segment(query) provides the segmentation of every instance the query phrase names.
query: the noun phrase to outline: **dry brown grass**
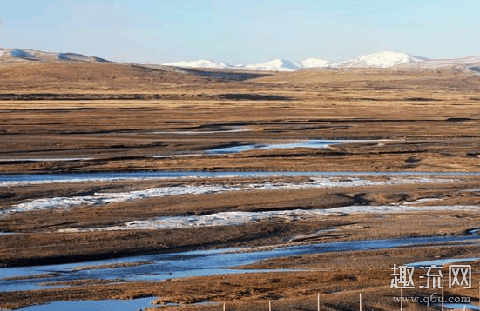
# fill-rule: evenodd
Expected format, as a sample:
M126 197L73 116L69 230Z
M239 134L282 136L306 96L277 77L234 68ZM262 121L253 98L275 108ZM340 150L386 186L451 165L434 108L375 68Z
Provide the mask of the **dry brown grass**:
M200 76L196 72L184 73L168 70L154 70L117 64L5 64L1 66L0 122L0 159L39 157L99 157L101 161L81 161L77 163L3 163L0 167L1 172L34 172L101 170L181 169L234 170L373 170L480 171L478 158L479 150L478 130L480 119L478 93L479 77L474 75L432 72L326 70L283 73L241 81ZM181 158L176 155L194 153L228 143L262 143L300 139L398 139L404 142L388 143L383 146L347 146L325 151L306 150L246 153L225 157ZM153 132L212 130L236 127L249 128L251 132L186 135L153 134ZM155 155L168 156L162 159L153 159ZM418 160L414 163L408 162L412 156Z
M196 71L179 72L170 68L155 70L118 64L0 64L0 173L35 173L131 170L241 170L416 171L443 171L480 172L480 134L480 76L451 71L360 70L309 70L247 77L234 73L219 77L219 71L208 73ZM0 221L1 228L31 234L0 237L0 258L5 265L14 266L77 261L143 253L205 247L245 246L264 247L281 244L293 237L312 235L320 229L337 228L336 234L307 238L297 243L370 239L419 235L462 234L467 228L478 227L478 213L451 212L391 215L385 218L366 215L337 216L293 222L263 222L230 228L223 227L162 230L53 234L48 232L70 227L107 226L117 222L158 216L237 210L325 207L358 203L359 198L371 205L396 203L430 196L439 197L448 196L447 204L479 204L477 194L461 194L462 187L478 187L476 180L465 179L464 183L455 184L325 190L257 192L174 198L158 198L144 201L109 205L104 208L84 208L15 214ZM142 283L100 284L94 280L69 284L74 287L0 294L0 307L17 307L56 300L123 299L155 295L164 300L189 303L205 300L228 301L229 310L264 310L267 299L274 299L274 310L315 310L315 293L322 292L323 310L353 310L358 308L358 292L365 292L365 307L380 310L398 309L388 288L389 265L438 256L474 255L479 249L452 246L445 247L332 254L265 262L269 266L325 268L329 271L252 275L220 276ZM258 150L226 156L183 157L223 145L292 141L300 139L391 139L383 144L343 144L324 150ZM155 186L153 182L132 186L127 183L80 185L43 185L11 188L0 197L0 205L5 206L44 196L69 195L100 190L117 190ZM5 159L91 157L95 159L69 162L9 162ZM168 134L169 131L214 131L239 127L250 130L244 132L189 134ZM409 305L409 310L427 310L423 305ZM184 309L212 310L206 306L188 307Z
M318 243L334 241L362 240L419 236L450 235L463 235L468 229L478 227L479 216L474 212L451 211L398 213L393 215L357 214L338 216L322 216L293 221L278 219L230 227L214 227L179 229L103 231L79 233L59 233L58 229L79 228L101 228L136 220L145 220L162 216L185 215L203 215L229 211L256 212L260 211L327 208L363 204L365 208L388 204L395 204L427 198L443 199L438 205L480 205L480 199L477 192L462 192L466 188L480 188L476 178L466 178L463 182L419 184L327 189L277 190L242 191L209 195L190 195L152 198L139 201L106 204L102 206L85 206L68 209L50 209L13 214L0 220L0 226L4 231L26 233L12 236L0 236L0 262L5 266L26 266L110 258L164 251L176 251L194 248L243 247L259 247L295 245L299 243ZM127 182L116 183L76 184L59 186L58 184L25 186L10 190L10 198L2 200L7 205L31 200L37 198L82 195L95 192L108 192L132 190ZM136 185L133 190L179 184L201 184L206 181L180 182L152 182ZM213 183L235 184L248 181L240 179L223 181L219 179ZM336 229L336 231L318 235L321 229ZM275 180L294 181L293 177Z

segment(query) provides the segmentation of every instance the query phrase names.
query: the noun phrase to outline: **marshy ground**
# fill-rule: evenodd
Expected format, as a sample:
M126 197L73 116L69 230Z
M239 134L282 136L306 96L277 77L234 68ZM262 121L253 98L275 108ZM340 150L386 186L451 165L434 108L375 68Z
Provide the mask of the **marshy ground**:
M0 254L1 270L73 263L89 266L88 261L189 251L201 249L246 248L250 251L323 243L435 236L460 236L478 234L480 190L480 76L452 70L305 70L283 73L266 73L155 69L117 64L2 64L0 86L0 230ZM151 296L159 303L182 303L160 308L212 310L222 305L192 304L205 301L226 302L229 310L265 309L271 299L275 310L316 310L317 294L321 294L322 310L358 310L358 293L364 294L364 309L395 310L401 307L393 298L398 290L390 289L391 267L426 259L479 257L478 239L467 242L441 243L385 249L343 251L273 258L241 267L247 269L300 269L294 272L285 272L196 276L154 281L139 281L74 278L59 282L54 276L38 277L38 289L0 292L0 308L15 308L56 301L141 298ZM30 182L26 174L122 173L139 171L264 172L313 172L303 176L198 176L151 179L84 180L65 182ZM154 221L161 217L199 217L220 215L224 221L248 213L253 218L230 225L217 220L214 225L125 229L126 223ZM472 289L445 289L445 295L471 297L471 301L478 304L478 260L472 262ZM327 147L284 148L285 144L313 140L336 141ZM153 263L145 261L86 269L104 270L142 266ZM402 307L412 310L428 310L427 304L409 302ZM406 293L412 296L427 296L434 292L418 288ZM27 275L20 272L1 281L5 285ZM25 175L24 182L10 183L7 176ZM315 172L343 172L337 176L316 176ZM281 216L264 218L262 213L283 212ZM420 175L391 176L389 172L416 173ZM356 176L355 172L378 172L374 175ZM235 152L208 152L233 147ZM451 175L431 175L427 173L455 173ZM242 151L246 145L261 146ZM280 148L260 148L271 144ZM326 214L307 214L315 210Z

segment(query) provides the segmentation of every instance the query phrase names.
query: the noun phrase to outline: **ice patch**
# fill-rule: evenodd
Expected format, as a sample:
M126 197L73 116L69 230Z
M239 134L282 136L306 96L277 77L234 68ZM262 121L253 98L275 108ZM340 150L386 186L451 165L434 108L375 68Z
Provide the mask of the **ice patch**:
M402 204L408 205L417 204L421 204L433 202L437 202L445 200L445 198L422 198L424 199L415 200L417 201L407 202L406 202Z
M206 134L227 133L245 132L249 131L253 131L252 129L244 128L237 128L233 129L224 130L206 131L170 131L152 132L152 134L167 134L186 135L191 135Z
M480 189L464 189L459 192L480 192Z
M472 235L478 235L480 229L478 228L471 228L473 229L468 229L467 232L467 234Z
M254 149L261 150L286 149L306 148L309 149L323 149L328 148L332 145L344 143L373 143L391 141L389 140L310 140L306 141L303 141L287 143L260 144L253 144L222 148L212 149L206 150L207 153L214 154L223 154L238 153L243 151L254 150Z
M479 207L462 205L456 206L438 206L416 207L401 205L387 205L383 206L350 206L337 208L319 209L312 209L308 210L302 209L259 212L224 212L208 215L174 216L160 217L152 220L136 221L127 222L120 226L116 226L101 228L77 228L61 229L57 232L88 232L95 231L157 229L189 228L198 227L232 226L263 221L270 221L276 219L284 219L290 221L309 219L314 217L338 215L361 214L378 214L401 213L424 211L456 210L467 211L478 211Z
M171 179L224 178L237 177L254 178L259 177L284 176L323 176L321 177L342 176L350 177L359 176L381 176L404 177L416 177L423 176L427 177L436 176L480 176L479 172L410 172L406 171L402 172L365 172L347 171L343 172L295 171L256 171L234 172L209 172L187 171L159 171L147 172L139 171L141 172L87 173L47 174L15 175L0 175L0 185L5 187L32 184L55 183L101 182L130 181L161 180Z
M0 232L0 236L16 235L18 235L18 233L14 232Z
M56 175L30 175L4 176L6 180L4 181L0 181L0 186L7 187L32 184L57 183L68 183L91 182L100 182L133 181L139 181L158 180L176 178L183 178L187 179L192 178L197 178L194 176L183 175L174 176L170 176L167 174L160 174L156 176L149 176L147 173L142 176L142 174L127 174L128 176L123 176L123 174L115 174L101 173L95 174L78 174ZM12 179L15 181L5 181Z
M413 183L444 182L452 182L455 180L445 179L435 179L423 177L411 178L392 178L386 181L374 181L358 177L354 177L344 180L337 177L310 177L308 182L295 183L283 182L265 182L249 183L242 185L228 185L224 184L195 186L189 185L146 189L127 192L113 193L95 193L94 195L44 198L13 205L9 208L4 208L0 213L5 214L35 210L58 208L71 208L76 206L89 205L96 205L98 206L110 203L135 201L154 197L184 195L198 195L229 192L230 191L263 190L309 189L316 188L335 188L369 186L376 186L399 185Z
M10 208L0 211L4 214L8 214L12 213L43 209L62 208L69 208L84 205L102 205L110 203L123 202L127 202L144 199L152 197L193 194L197 195L202 194L210 194L224 191L228 191L228 187L224 186L201 186L197 187L191 186L182 186L176 187L155 188L143 190L119 193L97 193L93 195L66 197L57 197L40 199L24 203L14 205Z
M480 258L476 257L477 258L461 258L441 259L429 261L421 261L407 264L407 266L418 268L421 267L426 267L434 265L437 266L441 266L452 263L463 262L472 262L480 260Z

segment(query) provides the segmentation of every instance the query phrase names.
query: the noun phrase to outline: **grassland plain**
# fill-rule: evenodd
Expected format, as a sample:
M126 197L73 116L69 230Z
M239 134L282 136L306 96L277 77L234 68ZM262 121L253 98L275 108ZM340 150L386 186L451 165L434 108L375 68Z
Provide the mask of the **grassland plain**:
M356 186L337 186L355 179L351 176L332 177L333 186L299 189L254 189L260 184L291 184L312 183L309 176L234 177L80 181L65 183L22 183L1 185L0 204L4 212L13 206L39 200L91 196L104 193L125 193L156 188L193 188L214 185L253 188L234 192L161 196L118 202L105 201L68 208L44 208L5 214L0 219L0 229L11 234L0 235L0 261L3 267L29 267L201 249L244 247L254 250L319 243L433 236L461 236L480 227L478 211L470 209L446 209L439 206L479 206L480 200L480 174L480 76L452 69L432 70L301 70L293 72L261 72L183 70L167 67L147 68L137 64L0 64L0 171L3 176L19 174L56 174L143 171L234 171L399 172L457 172L455 176L435 176L430 182L391 184L394 177L380 174L361 178L375 184ZM90 279L64 281L64 287L48 287L0 293L0 308L14 308L63 300L129 299L156 295L158 304L171 302L184 304L162 308L187 309L215 309L219 306L188 304L204 301L228 302L228 310L265 309L270 298L275 310L316 310L316 294L322 294L322 310L358 310L358 293L364 293L364 308L379 310L395 310L401 306L391 298L399 293L390 288L391 266L425 259L479 256L478 244L451 243L447 244L379 250L360 250L285 257L260 262L241 268L299 268L312 271L201 276L149 282ZM406 205L425 207L425 211L343 214L293 218L281 217L230 226L207 226L179 228L80 231L76 229L100 229L160 217L213 215L217 213L328 209L350 206L368 209L384 206L402 206ZM338 142L326 148L254 148L244 151L216 154L208 151L250 145L281 144L309 140L330 140ZM478 302L478 262L472 263L475 283L472 289L445 289L445 295L470 297ZM425 304L409 302L409 310L428 310ZM431 293L413 288L409 294L420 296ZM41 278L44 284L57 284L54 279ZM402 176L400 180L411 181L411 176Z

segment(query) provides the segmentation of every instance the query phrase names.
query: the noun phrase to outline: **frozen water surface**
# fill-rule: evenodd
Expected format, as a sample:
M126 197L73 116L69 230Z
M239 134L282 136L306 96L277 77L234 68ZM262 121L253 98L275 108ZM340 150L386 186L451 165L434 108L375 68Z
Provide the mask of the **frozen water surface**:
M179 171L175 172L163 171L155 171L147 172L142 171L138 172L82 173L54 174L40 174L0 175L0 186L15 186L21 184L37 183L88 182L119 181L139 181L151 179L199 178L255 177L266 177L277 176L281 177L296 176L480 176L480 173L474 172L374 172L367 172L347 171L333 172L311 171L302 172L284 171L263 171L241 172L212 172L190 171Z
M85 161L92 160L95 158L89 157L64 157L60 158L18 158L0 159L0 162L59 162L78 161Z
M69 208L84 205L102 205L117 202L127 202L145 199L153 197L157 197L179 195L196 195L218 193L223 193L233 191L269 190L331 188L370 186L378 186L399 185L412 183L451 182L457 181L450 179L441 179L417 176L408 178L393 177L385 181L376 181L367 179L363 177L351 177L343 181L331 176L316 176L310 177L309 181L296 183L288 182L253 182L240 185L230 185L222 183L218 184L193 186L191 185L186 185L170 187L154 188L126 192L110 193L96 193L92 195L75 196L67 197L55 197L38 199L17 204L5 208L1 210L1 214L8 214L33 210L60 208Z
M458 258L442 259L427 261L423 261L406 264L409 266L417 268L418 267L426 267L434 265L437 266L441 266L452 263L463 262L473 262L479 260L480 260L480 258L476 257L478 258Z
M309 140L305 141L284 143L260 144L250 144L238 146L221 148L205 150L208 154L224 154L237 153L245 151L257 149L262 150L285 149L307 148L310 149L322 149L330 147L332 145L343 143L370 143L385 142L390 140Z
M454 309L463 310L465 307L465 310L480 310L480 306L472 305L474 304L462 303L444 303L444 307L448 309ZM438 304L438 306L441 306L441 304Z
M131 300L111 300L89 301L58 301L43 305L28 307L19 310L26 311L39 311L62 310L91 311L102 311L106 310L111 311L135 311L141 308L153 307L154 306L150 303L155 300L155 297L144 298Z
M89 267L83 270L75 270L75 268L86 266L85 262L68 264L0 269L0 292L6 292L18 289L38 288L38 282L69 281L87 279L134 281L150 280L159 281L166 279L219 274L233 274L246 272L235 268L262 260L294 255L303 255L347 251L380 249L402 247L435 243L447 243L452 242L466 244L479 242L479 236L442 236L440 237L422 237L386 240L335 242L279 248L267 250L256 250L248 248L242 249L224 249L202 250L163 254L136 256L100 261L88 262L88 266L101 265L128 262L149 261L153 263L131 267L105 268ZM31 276L54 273L41 279L14 280L10 281L3 278L19 276ZM252 270L247 272L282 272L285 270Z
M224 212L207 215L173 216L168 216L147 220L130 221L120 225L110 227L94 228L76 228L60 229L59 232L84 232L110 230L157 229L187 228L196 227L227 226L233 226L262 221L267 221L276 218L280 218L290 220L297 220L323 216L336 215L361 214L379 214L402 213L412 212L439 211L443 210L450 211L478 211L480 207L476 206L457 205L453 206L423 206L399 205L386 205L382 206L348 206L339 208L282 210L259 212Z
M253 131L253 129L245 128L231 128L233 129L228 129L208 130L209 131L202 130L192 131L194 130L182 131L164 131L152 132L152 134L167 134L188 135L209 134L223 133L227 133L246 132Z

